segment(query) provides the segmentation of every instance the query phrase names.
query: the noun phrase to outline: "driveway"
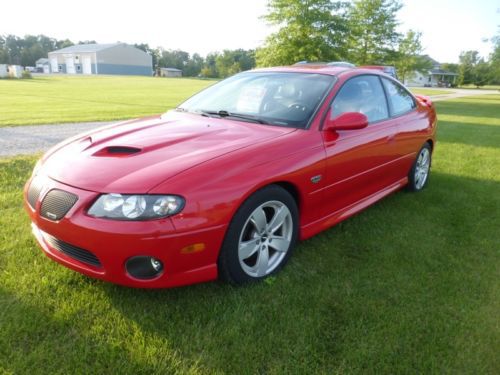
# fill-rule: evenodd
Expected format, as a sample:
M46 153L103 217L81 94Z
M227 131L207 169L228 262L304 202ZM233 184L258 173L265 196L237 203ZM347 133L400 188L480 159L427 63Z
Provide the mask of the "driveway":
M103 126L113 123L114 122L91 122L89 123L73 123L61 124L39 125L33 125L9 127L0 127L0 157L4 157L16 155L31 154L45 151L54 145L69 137Z
M112 122L92 122L88 123L79 123L59 124L6 127L0 127L0 157L7 157L16 155L31 154L45 151L62 140L80 133L114 123ZM497 92L490 90L450 89L450 94L432 95L430 96L433 101L445 100L467 96L491 94L495 94ZM443 91L442 87L435 90ZM425 89L433 90L430 87Z
M430 91L435 90L440 92L449 90L449 93L447 94L430 95L430 97L433 101L437 101L457 98L469 96L481 95L492 94L498 94L498 92L494 90L468 89L458 89L452 88L454 89L438 88L426 88L424 89Z

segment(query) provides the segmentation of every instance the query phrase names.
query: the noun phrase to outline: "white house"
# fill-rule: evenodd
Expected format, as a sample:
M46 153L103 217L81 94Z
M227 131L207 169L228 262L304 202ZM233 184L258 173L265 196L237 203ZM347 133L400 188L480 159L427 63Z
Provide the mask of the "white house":
M449 87L455 84L458 74L441 69L441 64L427 55L423 56L423 57L429 60L432 64L432 69L424 72L420 72L416 71L411 74L409 78L406 78L404 83L406 86L435 87Z

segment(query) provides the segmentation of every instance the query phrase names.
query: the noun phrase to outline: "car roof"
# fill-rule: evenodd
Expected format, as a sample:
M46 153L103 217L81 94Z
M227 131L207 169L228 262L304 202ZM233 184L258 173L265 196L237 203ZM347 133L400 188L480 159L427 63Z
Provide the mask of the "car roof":
M316 73L328 75L337 76L345 72L352 72L356 74L374 74L386 76L390 77L381 70L375 69L368 69L360 67L353 67L335 66L324 64L319 63L317 64L310 64L287 66L267 68L263 68L252 70L255 72L279 72L302 73Z

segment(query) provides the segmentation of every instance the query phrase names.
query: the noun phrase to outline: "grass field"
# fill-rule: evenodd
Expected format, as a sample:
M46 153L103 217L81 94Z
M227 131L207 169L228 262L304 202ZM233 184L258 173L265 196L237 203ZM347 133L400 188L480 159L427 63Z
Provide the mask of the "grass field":
M13 125L62 123L69 122L101 121L126 119L161 113L176 106L194 93L215 82L211 80L180 78L161 79L152 77L98 76L38 76L32 79L20 80L0 80L0 126Z
M500 214L500 97L492 95L437 103L440 122L430 186L420 194L397 193L347 221L299 245L288 266L277 276L264 283L241 288L212 283L171 290L153 291L128 289L89 279L48 260L37 247L30 233L29 222L22 208L22 187L35 162L35 156L0 160L0 373L103 373L136 374L147 373L292 374L439 373L462 374L498 374L500 370Z

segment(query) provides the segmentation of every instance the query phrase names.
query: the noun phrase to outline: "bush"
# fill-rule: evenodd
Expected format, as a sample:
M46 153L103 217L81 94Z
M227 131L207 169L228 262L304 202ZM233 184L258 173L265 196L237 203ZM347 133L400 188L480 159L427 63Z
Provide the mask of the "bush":
M26 70L25 69L22 73L22 78L25 79L31 79L32 77L31 72Z

